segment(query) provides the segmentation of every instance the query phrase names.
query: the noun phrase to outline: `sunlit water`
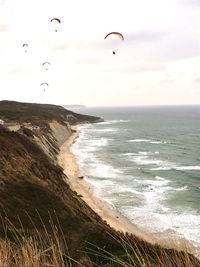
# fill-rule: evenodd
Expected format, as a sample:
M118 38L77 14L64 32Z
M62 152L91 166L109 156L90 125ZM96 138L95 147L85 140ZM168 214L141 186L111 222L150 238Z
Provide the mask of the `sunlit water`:
M200 249L200 106L192 107L165 107L133 108L88 108L75 111L82 113L100 116L106 120L102 123L84 125L80 127L81 132L78 141L73 145L72 150L78 157L81 168L87 180L99 189L99 193L101 197L113 204L116 209L142 230L146 232L153 233L164 232L173 230L180 236L192 241L196 247Z

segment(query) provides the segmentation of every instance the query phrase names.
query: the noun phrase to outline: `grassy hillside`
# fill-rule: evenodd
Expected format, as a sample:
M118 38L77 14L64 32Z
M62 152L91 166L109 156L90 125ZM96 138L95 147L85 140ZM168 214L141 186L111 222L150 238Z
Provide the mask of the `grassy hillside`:
M10 121L27 122L33 122L38 124L42 121L47 120L56 120L60 122L66 121L70 121L71 124L76 124L82 122L87 121L92 123L93 122L101 121L101 119L93 116L87 115L78 114L66 109L61 106L47 104L25 103L18 102L12 101L0 101L0 118L3 119ZM73 117L69 118L71 117L67 115L72 115Z

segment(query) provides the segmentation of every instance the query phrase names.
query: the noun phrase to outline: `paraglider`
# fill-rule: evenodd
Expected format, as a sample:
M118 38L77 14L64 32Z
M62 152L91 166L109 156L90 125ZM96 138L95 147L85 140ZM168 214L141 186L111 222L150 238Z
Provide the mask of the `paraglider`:
M48 70L51 64L49 63L51 62L44 62L43 61L42 66L44 66L46 70Z
M124 40L124 36L119 32L110 32L103 38L106 39L112 37L114 37L114 39L117 38L123 41ZM115 56L116 52L115 51L112 52Z
M25 43L21 46L24 48L24 52L27 52L28 45L29 44Z
M55 31L56 33L57 31L57 23L59 23L60 25L61 21L59 18L53 18L49 21L52 23L56 23L55 26L56 24L55 28L56 26Z
M41 86L44 87L44 91L45 93L45 88L49 86L49 84L47 83L41 83L40 87Z

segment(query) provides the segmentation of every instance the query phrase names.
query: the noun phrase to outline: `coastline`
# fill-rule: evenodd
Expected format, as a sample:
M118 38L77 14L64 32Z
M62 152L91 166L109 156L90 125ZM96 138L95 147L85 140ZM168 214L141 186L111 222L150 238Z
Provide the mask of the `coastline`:
M141 231L118 212L107 202L100 198L95 194L95 188L88 182L83 179L79 179L78 177L82 176L81 172L78 165L77 160L75 156L70 149L71 145L75 142L79 135L77 128L73 128L77 131L72 133L72 134L60 148L60 152L58 158L58 164L62 167L65 174L68 178L66 182L70 185L71 189L77 192L88 205L104 220L113 228L118 231L131 233L151 243L155 244L158 240L146 234Z
M72 153L70 147L76 140L79 136L79 133L77 127L73 127L74 131L71 135L63 144L60 148L60 152L58 157L58 161L59 165L63 168L63 171L68 178L66 181L69 185L72 190L76 191L79 196L104 220L113 228L118 231L125 233L129 233L134 235L144 240L153 244L158 244L165 247L174 248L178 250L182 250L187 251L195 255L195 249L193 245L187 240L183 238L179 237L171 240L168 235L168 232L164 235L159 233L157 234L143 233L140 229L121 214L113 208L113 206L96 195L94 186L92 185L84 179L80 179L77 177L83 176L79 167L76 156Z

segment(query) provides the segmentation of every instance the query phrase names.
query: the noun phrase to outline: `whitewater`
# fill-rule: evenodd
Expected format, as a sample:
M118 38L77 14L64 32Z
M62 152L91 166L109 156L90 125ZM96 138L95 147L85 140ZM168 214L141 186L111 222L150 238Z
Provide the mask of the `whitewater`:
M72 152L77 156L80 167L87 181L97 188L98 195L111 204L119 212L143 231L151 234L174 238L179 236L192 242L196 249L200 251L200 129L200 106L181 106L177 107L143 107L97 108L86 108L75 111L81 113L103 117L105 122L80 126L80 137L72 147Z

